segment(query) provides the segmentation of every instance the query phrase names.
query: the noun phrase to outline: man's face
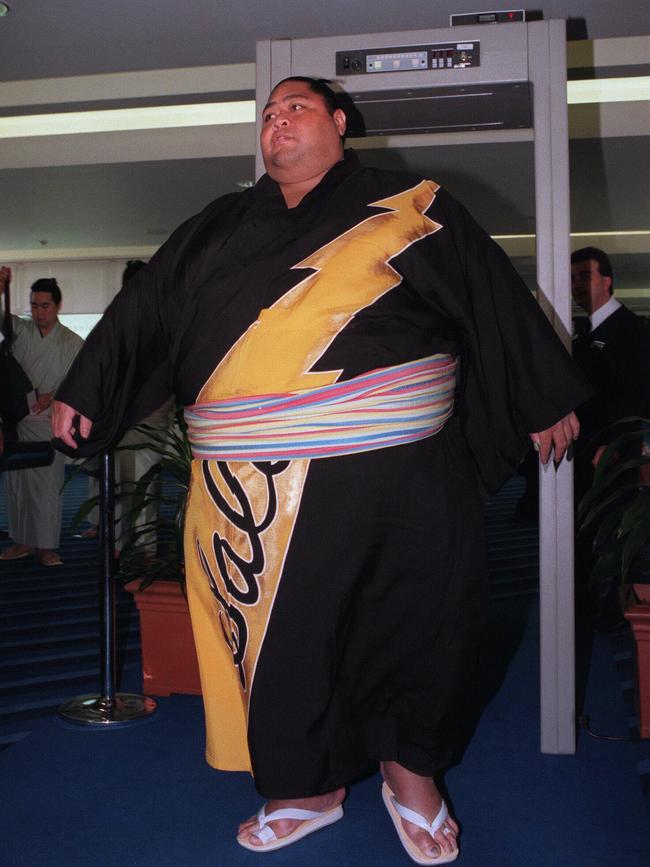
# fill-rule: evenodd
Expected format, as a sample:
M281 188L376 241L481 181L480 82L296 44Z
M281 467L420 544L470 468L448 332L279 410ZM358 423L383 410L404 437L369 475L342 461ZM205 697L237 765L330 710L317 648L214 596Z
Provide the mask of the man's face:
M612 278L603 276L600 272L598 262L592 259L571 264L571 278L572 294L574 301L590 315L604 305L611 298L610 290L612 283Z
M50 331L56 323L60 306L54 303L52 296L49 292L31 292L31 312L32 318L37 325L41 332L46 333Z
M286 81L274 89L263 112L263 123L261 135L261 145L265 166L269 175L279 183L297 183L308 180L326 172L330 167L343 158L343 148L340 136L345 132L345 114L339 108L331 115L321 95L312 91L306 82Z

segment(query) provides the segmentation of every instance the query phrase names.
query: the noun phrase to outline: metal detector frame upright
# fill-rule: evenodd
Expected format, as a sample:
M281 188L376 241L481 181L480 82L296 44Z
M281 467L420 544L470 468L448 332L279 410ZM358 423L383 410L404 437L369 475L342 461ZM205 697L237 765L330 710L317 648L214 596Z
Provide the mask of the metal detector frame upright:
M537 280L540 302L566 345L571 331L571 307L569 287L570 239L568 129L566 90L566 41L564 20L509 24L294 40L290 39L258 42L256 68L257 122L259 131L261 111L273 84L290 75L320 76L338 81L344 90L373 90L382 88L454 85L457 81L488 84L512 80L511 59L524 55L528 82L531 86L534 154ZM543 753L568 754L576 752L573 545L573 492L571 464L564 460L556 471L552 466L540 471L540 643L541 749ZM336 74L335 52L469 40L481 40L481 65L477 68L436 70L427 78L421 70L354 75L348 78ZM521 131L501 132L501 141L521 140ZM489 134L471 132L471 141L480 141L480 136ZM258 147L257 173L264 171ZM457 133L459 143L463 144L463 133Z

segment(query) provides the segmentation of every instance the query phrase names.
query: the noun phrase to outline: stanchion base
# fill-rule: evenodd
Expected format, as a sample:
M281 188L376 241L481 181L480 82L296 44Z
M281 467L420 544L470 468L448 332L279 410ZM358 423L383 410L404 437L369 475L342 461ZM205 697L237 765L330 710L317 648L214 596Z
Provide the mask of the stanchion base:
M82 695L66 703L59 708L58 713L64 720L82 725L106 727L128 724L146 717L154 713L157 708L156 701L152 698L140 695L127 693L117 693L112 700L97 694Z

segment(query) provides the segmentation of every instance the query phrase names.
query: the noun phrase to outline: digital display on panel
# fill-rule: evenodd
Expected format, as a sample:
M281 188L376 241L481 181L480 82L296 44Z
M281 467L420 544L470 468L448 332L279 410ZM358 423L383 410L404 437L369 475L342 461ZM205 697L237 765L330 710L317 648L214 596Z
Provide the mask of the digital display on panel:
M401 52L378 54L368 54L366 58L366 72L378 72L397 71L421 69L426 69L428 65L428 55L427 51L415 51L411 52Z

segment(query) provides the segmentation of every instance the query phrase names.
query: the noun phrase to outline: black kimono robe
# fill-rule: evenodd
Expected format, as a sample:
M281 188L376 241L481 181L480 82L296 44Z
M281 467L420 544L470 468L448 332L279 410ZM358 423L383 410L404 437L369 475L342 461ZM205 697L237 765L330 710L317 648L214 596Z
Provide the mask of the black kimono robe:
M109 307L56 396L96 422L88 451L117 440L125 427L154 408L171 388L185 405L244 395L296 392L443 352L461 358L455 414L438 435L400 446L338 457L284 461L195 461L186 527L188 589L206 708L208 762L219 768L252 768L259 791L267 797L297 798L332 790L366 771L370 760L393 759L426 776L450 761L465 678L473 657L486 602L481 493L495 491L515 470L528 442L528 432L546 429L587 397L588 389L529 292L503 254L460 205L434 182L403 173L365 169L350 151L294 209L287 209L278 186L267 175L250 191L221 198L179 229Z

